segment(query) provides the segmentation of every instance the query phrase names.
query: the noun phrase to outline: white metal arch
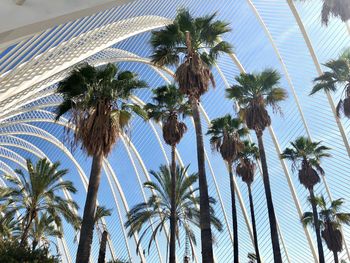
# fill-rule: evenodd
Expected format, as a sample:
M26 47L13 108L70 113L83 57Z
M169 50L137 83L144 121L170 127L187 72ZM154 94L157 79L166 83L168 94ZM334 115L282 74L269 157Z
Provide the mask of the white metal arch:
M118 58L113 58L101 61L94 62L95 66L101 65L108 62L113 63L120 61L141 62L150 65L159 75L160 69L165 71L169 75L173 76L173 72L170 70L164 67L158 69L151 63L149 59L141 58L132 53L121 50L115 50L109 47L108 51L113 51L117 53L120 52L124 55L124 57ZM225 208L224 207L221 195L217 184L215 175L211 166L210 161L207 154L205 154L206 159L209 165L210 171L212 176L222 209L224 216L225 222L229 231L228 230L232 243L233 241L232 233L230 230L230 226L229 226ZM250 224L250 220L247 213L243 200L235 180L235 185L237 188L238 197L241 208L243 212L244 218L247 225L248 231L251 239L253 243L252 228ZM202 112L206 118L205 119L208 125L210 125L210 120L202 106L201 109ZM160 75L166 82L171 83L164 75L160 74ZM126 56L130 56L132 57L126 60ZM65 73L60 76L64 78ZM281 232L281 238L283 241L283 236ZM157 134L158 139L159 141L159 137ZM287 255L287 251L285 250L285 251ZM162 148L162 144L161 145Z
M210 160L206 152L205 154L206 159L209 165L210 171L214 180L215 186L224 215L225 219L228 229L230 229L228 222L226 213L218 186L215 178L215 174L212 168ZM19 119L15 121L17 122L24 123L32 121L46 121L53 122L54 116L51 112L40 110L35 111L43 113L49 118L47 120L40 118L35 119L35 117L32 119L28 119L28 116L24 117L24 119ZM136 148L131 143L132 149L136 155L142 168L144 173L146 176L147 180L151 180L149 176L146 168L143 163L142 159L137 152ZM243 201L241 198L240 190L238 189L240 204L242 207L242 211L246 211L246 207L245 209ZM141 105L145 103L137 97L134 97L134 100ZM160 141L159 135L155 129L152 124L151 124L154 131L159 141ZM177 150L177 157L182 165L183 167L183 163L179 154ZM12 121L10 122L3 122L2 126L11 125ZM252 238L251 227L250 225L247 225L249 232L251 238ZM247 223L249 224L248 214L246 214L245 218ZM167 158L163 147L160 142L160 146L162 147L165 158ZM55 106L58 104L48 104L45 106ZM40 108L40 106L35 106L36 110ZM29 112L31 108L29 108L24 111ZM231 241L232 239L232 234L230 231ZM24 113L23 111L20 113ZM202 109L203 112L203 108Z
M170 83L169 79L162 74L160 70L162 70L168 74L173 78L174 74L171 70L166 67L157 67L153 65L149 59L139 57L133 53L117 49L108 48L107 51L117 53L121 53L124 57L118 57L101 60L93 61L89 61L96 66L98 66L107 63L115 63L121 61L139 62L141 63L148 64L153 69L168 83ZM228 230L232 243L233 241L232 233L230 230L231 227L229 226L225 208L222 199L218 186L214 172L211 166L210 161L207 154L205 154L206 159L210 167L210 172L212 175L216 190L223 213L226 225L229 231ZM252 228L250 224L249 218L241 195L240 190L235 182L237 189L238 196L239 200L244 216L247 226L250 237L253 243ZM203 107L201 105L200 109L202 113L205 117L205 120L209 126L210 124L210 120ZM145 103L137 97L132 97L140 104L142 105ZM156 131L155 131L158 141L160 140L158 135ZM160 145L163 152L165 152L163 148L161 142ZM178 150L177 155L179 158Z
M24 169L27 170L26 162L24 158L18 154L11 150L5 147L1 146L0 147L0 157L7 159L15 163L16 163ZM68 263L72 263L71 258L68 248L67 249L67 244L64 237L62 237L62 239L56 237L57 243L59 250L61 250L59 243L61 240L63 248L63 253ZM15 172L14 174L17 178L17 174ZM29 150L30 152L34 154L35 153L30 151L32 150Z
M281 65L289 85L291 90L301 118L305 129L309 139L312 140L311 134L304 116L300 103L293 84L291 79L287 68L284 61L274 40L267 26L255 6L251 0L246 0L251 8L254 14L258 20L266 35ZM343 141L345 147L347 151L350 157L350 148L347 136L344 132L344 128L341 122L337 122L338 128L340 131ZM325 176L321 175L322 180L326 190L328 196L332 201L332 196L328 185ZM336 115L333 99L331 97L329 93L327 93L327 97L334 115L336 119L340 120ZM350 260L350 255L346 239L344 239L344 243L347 254ZM287 0L289 5L290 0ZM343 237L345 235L342 233ZM291 4L294 5L294 3Z
M141 61L140 60L140 62L141 62Z
M69 149L66 149L62 143L58 141L55 137L43 130L35 126L25 124L18 122L14 130L5 131L1 131L1 128L0 130L0 134L1 136L6 135L11 135L15 134L22 135L28 135L40 138L47 141L51 143L57 147L64 152L67 156L74 164L77 168L78 172L85 188L86 190L87 178L85 174L82 170L80 166L75 159L68 150ZM115 257L114 252L115 254L112 244L109 244L112 256L113 257ZM129 246L126 239L125 241L127 246L128 254L131 255ZM29 130L23 129L18 131L18 127L20 127L23 126L26 128L30 128ZM113 201L117 202L117 199ZM118 213L120 214L120 212L118 209ZM80 172L78 171L82 171L82 173ZM105 224L104 219L103 222ZM118 208L119 206L116 205ZM112 187L111 184L110 187Z
M2 171L6 174L13 175L11 176L16 176L16 174L13 169L13 167L12 169L9 165L2 161L0 161L0 167Z
M95 61L87 59L88 61L97 66L107 63L115 63L119 61L141 62L142 63L147 64L159 74L166 82L170 83L170 81L161 73L160 69L164 71L172 77L174 73L169 69L165 67L158 68L151 63L149 59L141 58L134 54L133 53L117 49L110 48L106 51L112 52L116 54L122 54L123 56L119 58L119 57L102 60ZM210 164L210 171L212 175L215 185L216 191L218 195L219 199L221 205L225 220L232 243L233 241L232 233L230 230L230 226L229 226L225 208L224 207L222 199L216 180L213 170ZM240 190L238 189L240 204L242 206L242 210L244 214L245 220L251 238L252 240L252 232L248 216L241 197ZM157 133L154 128L152 123L151 126L154 131L158 141L160 141L158 133ZM160 142L161 149L165 155L164 148ZM210 162L208 157L206 153L206 159L209 164ZM64 78L66 74L62 74L60 77ZM206 118L209 126L210 120ZM140 100L138 100L139 103L144 103ZM205 110L201 107L202 112ZM179 158L178 150L177 155ZM56 80L56 82L60 80Z
M321 67L314 49L311 41L306 30L304 25L296 8L295 5L292 0L286 0L291 11L296 21L300 31L306 44L312 59L315 67L319 75L323 74ZM342 123L341 124L341 120L337 117L336 111L336 107L332 97L330 93L326 91L326 95L332 111L343 141L345 147L350 158L350 147L348 139Z
M104 49L120 41L137 34L161 27L171 22L168 18L152 16L141 16L127 19L115 22L87 32L67 41L62 43L56 47L49 50L27 63L21 64L21 67L18 66L9 73L2 77L0 81L1 85L0 92L0 100L3 100L15 94L28 88L36 83L46 79L75 64ZM78 39L79 46L71 45L71 42ZM52 63L54 58L57 63Z
M39 158L47 158L48 161L51 162L47 157L46 155L41 152L38 148L31 144L26 141L14 136L1 136L1 138L11 137L15 140L6 142L1 141L0 144L1 147L5 146L9 146L17 148L19 148L28 152ZM65 240L63 236L63 239L61 240L66 258L69 263L71 263L72 259ZM64 191L65 198L69 200L73 200L71 196L68 192ZM56 237L58 243L60 239ZM15 139L19 139L18 141Z

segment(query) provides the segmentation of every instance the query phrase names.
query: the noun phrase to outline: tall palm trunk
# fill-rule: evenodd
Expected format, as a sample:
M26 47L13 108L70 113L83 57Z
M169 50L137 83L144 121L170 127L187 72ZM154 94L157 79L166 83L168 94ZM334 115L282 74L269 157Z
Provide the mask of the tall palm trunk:
M333 251L334 259L334 263L339 263L338 254L336 251Z
M282 263L281 251L280 250L279 239L278 235L276 219L273 202L272 198L272 194L271 190L269 177L266 157L262 136L263 132L261 131L256 131L258 142L260 158L262 166L263 174L263 180L268 211L269 220L270 226L270 231L273 250L274 258L274 262L277 263Z
M170 248L169 259L169 263L176 263L176 181L177 183L176 176L176 161L175 152L176 146L172 144L171 149L171 205L170 226Z
M36 248L38 244L38 242L35 238L32 243L32 250L34 251Z
M199 109L197 100L191 99L192 112L195 126L197 146L198 173L199 179L200 208L200 219L201 239L202 261L204 263L214 263L213 257L212 236L210 222L210 216L208 187L207 182L205 170L205 166L204 149L202 128L201 123Z
M93 158L90 176L89 181L88 190L85 204L82 224L81 228L78 248L76 260L76 263L85 263L89 262L92 240L93 240L94 220L96 205L97 195L100 182L101 172L103 160L103 153L94 156Z
M314 201L315 196L314 195L314 191L312 187L311 189L309 189L312 207L312 209L314 221L316 235L317 243L319 258L319 262L321 263L325 263L324 253L323 248L321 236L320 226L319 222L317 209L316 204Z
M33 213L31 212L30 211L28 218L27 223L24 228L21 238L20 247L24 247L26 245L27 241L30 228L31 225L34 219Z
M235 192L233 176L232 167L232 163L229 163L229 169L230 185L231 197L232 215L233 231L233 235L234 241L233 239L234 259L234 263L238 263L239 261L239 256L238 237L238 231L237 214L235 196Z
M259 248L258 243L257 231L255 217L255 213L253 199L252 195L251 186L250 184L247 184L248 188L249 201L250 205L251 218L253 231L254 240L255 254L257 259L257 263L261 263Z
M105 259L106 251L107 244L108 232L105 230L102 235L101 242L100 246L98 259L98 263L105 263Z

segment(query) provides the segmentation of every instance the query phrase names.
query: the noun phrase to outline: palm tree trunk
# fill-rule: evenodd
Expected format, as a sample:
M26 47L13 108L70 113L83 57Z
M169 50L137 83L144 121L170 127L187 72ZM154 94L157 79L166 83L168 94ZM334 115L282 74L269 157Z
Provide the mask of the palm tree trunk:
M256 226L255 215L253 199L252 195L251 186L250 184L247 184L248 188L249 201L250 205L251 218L253 231L254 240L255 254L257 259L257 263L261 263L259 248L258 243L257 230Z
M177 183L176 176L176 164L175 149L176 149L175 145L172 145L171 148L171 201L171 205L170 226L170 245L169 262L172 263L176 263L176 181Z
M35 238L32 243L32 250L33 252L36 248L38 244L38 242Z
M104 230L102 235L100 247L98 259L98 263L105 263L106 248L107 244L108 232Z
M278 235L276 219L273 202L272 198L272 194L271 190L269 177L266 157L262 136L262 131L256 131L258 142L260 158L262 166L263 174L263 180L268 211L269 220L270 226L270 231L273 250L274 258L274 262L277 263L282 263L281 251L280 250L279 239Z
M311 189L309 189L312 207L314 222L316 235L317 243L319 258L319 262L321 263L325 263L324 253L323 248L321 236L321 234L319 222L317 209L316 204L314 201L315 196L314 195L314 191L312 187Z
M91 170L89 181L88 190L85 204L82 224L81 228L78 248L77 252L76 263L85 263L89 262L92 241L93 239L94 222L94 218L96 207L96 203L98 190L100 182L101 172L103 160L103 154L98 154L93 157L92 165Z
M210 214L210 210L208 188L205 170L204 146L203 141L203 136L198 103L199 102L193 99L191 100L192 112L195 126L197 146L198 173L199 179L200 208L200 219L201 239L202 261L204 263L214 263L213 257L212 236L210 222L211 215Z
M26 245L27 241L30 228L31 225L33 220L34 220L34 218L32 214L32 212L30 212L26 226L24 228L21 238L20 247L24 247Z
M334 259L334 263L339 263L338 255L336 251L333 251Z
M237 214L235 196L235 190L234 185L232 168L232 164L229 163L229 169L230 185L231 197L232 215L233 231L233 235L234 241L233 239L234 259L234 263L238 263L239 261L239 256L238 237L238 231Z

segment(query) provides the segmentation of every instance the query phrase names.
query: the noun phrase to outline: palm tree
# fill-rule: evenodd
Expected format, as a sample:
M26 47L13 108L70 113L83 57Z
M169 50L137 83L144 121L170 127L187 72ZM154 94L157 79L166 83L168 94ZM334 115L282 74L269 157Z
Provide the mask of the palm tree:
M103 230L101 238L99 253L98 259L98 263L104 263L105 261L106 250L107 246L108 236L108 232L105 225L103 224L102 223L102 228ZM103 206L97 206L95 214L95 220L94 218L95 224L99 224L100 221L101 223L101 219L108 216L111 216L111 209L107 209Z
M149 103L144 107L150 119L153 119L157 122L162 121L163 125L162 129L164 141L171 146L171 164L172 184L171 207L170 230L170 244L169 263L176 263L176 231L175 227L176 217L175 205L176 189L176 146L180 141L187 130L187 125L183 122L179 121L179 116L185 117L185 116L190 114L190 105L185 99L183 94L179 92L179 91L175 85L166 85L153 90L154 97L153 98L154 104Z
M329 20L330 16L338 17L339 18L344 22L348 21L350 18L350 2L347 0L323 0L323 4L321 14L322 24L328 25ZM306 0L301 0L304 1Z
M210 128L208 130L207 135L211 135L210 142L212 149L218 151L226 162L229 170L230 187L231 195L232 216L234 241L233 243L234 257L234 262L237 263L239 262L238 235L237 213L236 209L235 192L232 166L234 161L243 147L240 137L243 136L248 132L246 128L243 128L243 124L241 120L236 118L233 118L228 114L223 117L217 118L212 120Z
M43 246L48 247L51 242L53 242L48 238L51 237L55 237L62 238L63 234L63 230L62 225L58 226L56 224L55 220L52 216L45 214L47 213L42 213L40 216L35 218L34 222L31 227L29 232L29 236L32 240L32 250L34 251L39 243L43 244ZM54 243L56 246L56 250L58 250L57 245Z
M96 68L87 64L74 70L66 79L59 83L57 93L63 95L63 101L58 107L56 120L69 111L71 112L69 122L74 125L74 133L73 146L80 142L88 155L93 157L87 195L85 204L79 243L76 260L77 263L82 263L89 262L91 247L93 236L95 210L103 160L110 152L120 135L128 124L133 112L142 117L146 117L141 107L130 102L130 97L136 89L146 87L146 83L137 79L135 74L129 71L119 71L115 65L109 64L102 68Z
M216 19L216 14L196 18L192 17L188 10L181 9L178 13L172 24L168 25L162 30L152 32L151 43L153 47L154 51L151 58L154 63L160 66L169 65L177 66L174 79L178 82L180 91L187 96L191 104L196 134L199 183L201 224L201 233L202 261L213 263L212 235L210 225L210 208L205 166L203 136L199 108L200 97L209 89L210 82L215 85L214 78L211 72L210 67L215 61L220 54L231 52L231 45L224 41L219 40L221 36L230 31L228 24ZM180 57L184 59L179 67Z
M20 228L17 219L15 215L16 214L16 210L12 209L0 209L0 242L7 240L17 239L20 234Z
M135 206L128 212L125 227L129 229L128 236L130 237L136 233L142 232L136 249L139 253L139 245L146 235L151 230L151 226L147 224L153 218L155 226L150 238L148 248L148 252L155 238L166 226L166 222L170 221L171 213L171 192L172 187L171 172L167 165L161 165L158 171L149 171L154 178L155 182L148 181L143 185L154 193L149 198L147 202L140 203ZM196 173L186 176L188 165L185 169L177 165L176 170L177 175L176 194L176 236L179 243L179 228L183 227L186 235L190 240L192 244L196 245L196 238L193 230L193 226L199 227L200 225L199 197L196 194L199 188L193 188L198 176ZM220 232L222 229L222 225L219 219L214 216L214 208L210 205L211 222ZM215 204L214 198L209 198L211 205Z
M323 196L320 197L315 197L312 203L316 203L320 207L319 216L320 218L319 223L322 229L322 236L326 243L328 249L332 251L334 256L334 262L337 263L339 262L338 256L338 252L341 252L343 248L343 237L341 231L341 225L344 224L350 225L350 213L343 213L339 211L344 202L342 198L332 201L330 206L327 208L326 202ZM308 225L310 224L315 225L315 217L313 216L313 212L305 212L302 219L303 224Z
M259 157L259 149L255 145L255 144L248 141L244 141L244 146L238 154L238 158L236 160L236 174L241 177L243 182L247 183L249 199L251 216L253 232L254 239L255 255L257 263L260 263L261 261L258 243L257 230L255 217L255 213L251 187L254 180L254 176L256 168L256 164L255 163Z
M5 196L10 200L13 210L17 210L21 215L18 219L21 223L22 232L20 240L20 244L22 247L27 243L28 235L33 224L43 212L55 219L57 225L61 224L62 216L71 224L76 224L78 217L75 212L78 208L77 204L71 200L64 200L58 193L61 191L66 191L74 194L76 190L71 181L62 179L68 172L68 170L59 170L60 163L56 162L52 164L45 158L40 160L34 165L28 158L27 163L28 176L21 170L14 170L18 176L4 175L5 179L11 184L4 189L0 187L0 192L6 192Z
M341 56L336 60L331 60L323 65L331 70L325 72L320 76L314 79L314 81L316 84L311 91L310 96L322 90L326 92L335 92L338 88L338 86L342 88L342 96L338 103L336 109L338 117L342 111L346 117L350 119L350 48L343 52Z
M326 153L329 149L328 147L321 145L321 142L313 142L309 139L304 137L299 137L293 142L291 142L292 148L286 148L281 155L281 158L290 160L292 163L292 170L299 169L298 174L300 183L309 191L313 213L314 218L318 249L320 263L324 263L325 262L321 236L320 227L318 220L317 204L314 202L315 198L314 189L315 185L320 182L320 177L318 173L324 175L324 171L320 165L321 159L325 157L330 157L330 154Z
M98 259L98 263L105 262L105 258L106 250L107 246L108 236L109 235L107 230L105 224L102 223L102 220L104 217L111 216L111 209L108 209L103 206L97 206L94 218L94 223L97 229L102 232L100 244L99 254ZM76 242L81 228L81 221L80 223L75 230L77 230L76 234L74 238L74 242Z
M247 257L248 257L249 260L248 263L253 263L260 262L258 260L260 259L253 253L248 253Z
M266 157L262 136L265 128L271 125L271 119L267 110L266 109L267 106L271 106L275 110L280 110L278 103L287 97L286 91L278 86L280 78L278 71L267 69L262 72L257 74L250 74L242 73L235 78L237 84L226 90L228 99L236 100L240 108L239 113L245 122L248 128L255 131L258 141L259 152L263 173L263 178L270 225L270 230L274 256L274 262L278 263L282 262L274 208L271 190Z

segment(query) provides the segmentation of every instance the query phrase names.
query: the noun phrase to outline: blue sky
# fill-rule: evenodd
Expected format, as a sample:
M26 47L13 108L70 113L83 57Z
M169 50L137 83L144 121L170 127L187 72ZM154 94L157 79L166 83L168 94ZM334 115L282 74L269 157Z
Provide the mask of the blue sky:
M305 116L313 140L322 140L327 145L331 147L334 158L323 163L328 183L335 198L343 197L348 201L344 208L350 210L350 203L347 174L350 167L350 162L327 100L323 94L308 96L312 86L312 79L317 76L317 72L298 27L285 1L252 1L271 33L288 71ZM188 7L195 16L218 11L218 18L231 22L232 32L224 36L224 39L231 42L239 60L248 72L259 71L269 66L280 71L282 75L281 85L289 92L289 98L281 104L284 112L283 116L273 115L273 127L282 149L286 147L291 140L306 133L281 64L259 23L247 2L242 0L236 1L162 1L139 1L122 8L115 19L122 19L132 10L133 16L142 15L158 15L173 18L177 8ZM286 179L271 138L266 130L264 139L268 159L273 195L277 216L291 262L312 262L310 251L294 205ZM297 7L311 39L320 63L337 56L345 47L350 46L350 38L344 25L337 20L332 20L328 28L320 26L320 0L309 3L297 3ZM108 158L119 179L130 207L141 201L142 197L135 175L122 143L118 142L111 154ZM140 153L148 169L156 169L161 164L165 162L154 135L149 125L136 118L130 131L131 139ZM258 174L253 187L256 207L259 241L265 262L273 262L269 237L266 207L261 178ZM208 92L201 100L211 119L228 113L234 114L233 103L224 98L225 83L218 73L217 69L213 69L217 83L217 88ZM113 208L113 215L107 221L115 249L122 258L127 257L125 244L122 239L122 232L111 192L103 175L99 196L100 203ZM35 137L18 135L41 148L53 160L61 160L62 166L70 168L69 178L76 183L79 191L75 198L83 208L84 191L73 163L50 143ZM226 213L231 227L230 204L228 177L224 164L218 154L213 154L205 137L206 150L213 168ZM189 129L179 147L179 151L185 164L191 164L190 171L196 171L195 141L193 125L186 119ZM143 57L148 57L151 53L148 41L150 34L144 33L116 44L115 47L127 50ZM162 86L165 82L148 66L130 62L120 64L120 68L132 70L139 73L140 78L149 82L150 87ZM215 251L218 262L229 262L232 255L229 236L227 232L216 233L217 239ZM247 253L253 251L241 209L239 207L239 232L241 245L240 249L241 261L245 262ZM239 71L228 56L222 56L217 63L228 83L232 84ZM300 185L296 177L289 168L290 174L298 195L303 210L309 210L306 200L307 193ZM78 148L73 154L88 177L90 168L90 160ZM62 127L47 123L32 123L62 139ZM246 209L249 204L245 185L237 178ZM211 195L218 198L208 166L207 174ZM67 238L73 256L75 253L71 230L67 228ZM153 246L147 262L158 262L156 250ZM136 94L147 102L151 95L150 91L144 90ZM225 218L219 203L216 208L218 217ZM14 149L24 157L33 157L25 151ZM348 135L349 127L348 121L343 118L342 122ZM324 187L321 183L317 189L318 194L325 194ZM159 240L164 251L165 239L163 235ZM92 254L96 256L98 247L95 241ZM350 243L349 230L345 227L346 239ZM135 253L133 240L129 240L134 255ZM137 164L141 177L145 180L139 164ZM325 247L327 259L331 259L331 255ZM203 122L204 132L208 125ZM334 94L335 101L340 94ZM178 253L181 257L183 246ZM169 156L169 148L164 146ZM200 257L199 246L196 253Z

